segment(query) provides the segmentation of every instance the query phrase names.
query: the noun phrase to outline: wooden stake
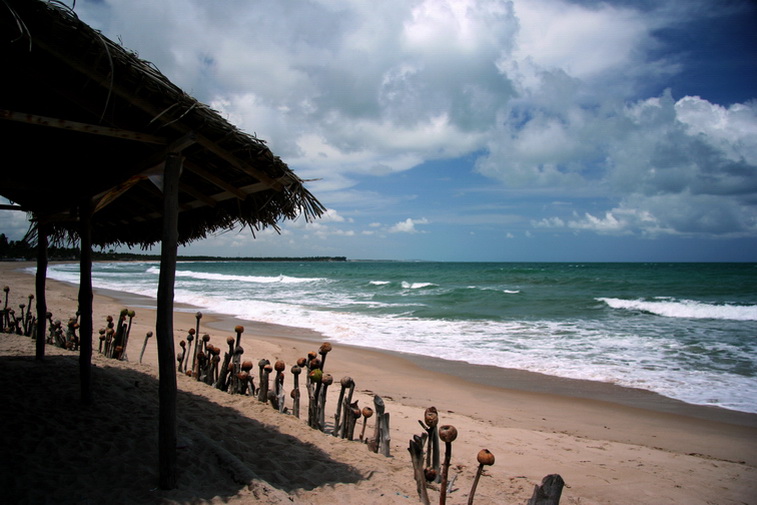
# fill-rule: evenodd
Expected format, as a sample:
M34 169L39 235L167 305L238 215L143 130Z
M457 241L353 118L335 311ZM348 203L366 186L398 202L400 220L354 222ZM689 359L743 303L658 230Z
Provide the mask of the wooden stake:
M337 409L335 415L335 419L334 428L332 434L337 437L342 429L341 418L341 412L343 408L344 398L346 388L354 388L354 382L351 377L345 376L340 380L341 387L337 405Z
M423 449L427 435L425 433L419 436L415 434L411 440L410 439L408 450L410 454L414 473L414 477L416 481L417 491L422 504L426 505L430 505L426 484L425 474L423 468Z

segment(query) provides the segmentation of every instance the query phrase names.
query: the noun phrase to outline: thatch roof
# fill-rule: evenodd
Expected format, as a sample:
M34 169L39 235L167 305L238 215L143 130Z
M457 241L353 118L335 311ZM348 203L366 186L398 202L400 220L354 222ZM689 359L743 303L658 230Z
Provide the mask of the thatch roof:
M54 221L56 233L76 234L76 210L82 199L89 199L98 210L92 220L92 240L95 245L125 244L147 246L161 241L162 197L158 186L150 180L161 174L167 152L180 151L184 161L180 192L179 243L184 243L205 237L211 232L241 224L257 229L276 226L281 219L316 218L325 210L304 186L303 182L259 139L234 127L215 111L183 92L150 64L81 22L73 11L60 3L35 0L3 0L0 4L0 52L3 64L3 77L0 81L0 132L4 158L0 183L0 194L43 219Z

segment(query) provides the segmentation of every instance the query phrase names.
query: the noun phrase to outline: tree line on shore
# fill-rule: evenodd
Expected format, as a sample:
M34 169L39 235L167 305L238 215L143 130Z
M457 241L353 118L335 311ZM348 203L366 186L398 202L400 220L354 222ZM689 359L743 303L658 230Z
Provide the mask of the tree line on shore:
M194 255L186 256L178 256L179 261L323 261L342 262L347 260L345 256L289 257L223 257ZM0 261L16 261L21 260L34 261L37 257L37 248L24 240L13 241L8 239L5 234L0 234ZM144 254L128 252L118 252L111 250L92 251L92 257L94 261L157 261L161 258L159 254ZM48 251L48 260L53 261L71 261L79 259L80 251L78 247L67 247L49 246Z

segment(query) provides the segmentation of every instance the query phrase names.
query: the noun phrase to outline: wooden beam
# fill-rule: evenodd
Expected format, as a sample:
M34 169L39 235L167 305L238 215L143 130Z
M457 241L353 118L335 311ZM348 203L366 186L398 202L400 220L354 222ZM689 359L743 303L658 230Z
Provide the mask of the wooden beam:
M192 172L218 187L230 193L240 200L244 200L248 194L244 192L204 169L198 165L187 161L184 165L186 169Z
M178 153L191 146L196 142L196 133L190 132L171 142L164 152L160 153L160 161L155 157L150 157L147 164L148 168L143 169L137 174L109 189L93 197L94 209L95 214L114 201L138 183L154 175L162 175L164 168L164 160L168 153ZM196 194L194 198L199 198ZM213 201L212 205L215 205L215 201Z
M277 191L282 191L283 187L281 183L263 172L244 162L226 150L221 148L218 144L204 137L199 137L197 142L209 151L212 152L233 166L254 177L261 182L266 184L273 189Z
M153 144L165 145L169 143L165 138L144 133L72 121L64 119L41 116L25 113L16 112L0 109L0 119L3 119L35 125L55 128L78 132L111 137Z

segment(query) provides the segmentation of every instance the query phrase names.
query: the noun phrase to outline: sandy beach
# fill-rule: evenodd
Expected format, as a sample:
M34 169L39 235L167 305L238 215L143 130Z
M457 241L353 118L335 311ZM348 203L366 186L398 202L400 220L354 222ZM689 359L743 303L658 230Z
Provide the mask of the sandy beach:
M757 415L687 404L647 392L597 383L339 345L329 355L324 370L335 377L327 402L327 433L309 428L304 419L281 413L252 397L228 394L181 374L178 378L179 484L175 491L157 489L158 374L155 338L149 340L141 364L139 358L147 331L154 331L154 301L115 292L96 291L94 305L93 407L79 404L78 354L48 344L43 362L34 359L34 341L25 336L0 334L0 363L2 414L0 473L0 504L89 504L102 503L147 504L284 504L419 503L408 448L409 439L422 432L419 423L427 406L437 407L441 423L455 426L460 434L452 446L453 489L446 503L466 504L477 467L476 454L485 447L495 455L497 462L486 470L476 490L475 503L525 504L544 475L560 474L566 483L561 504L757 504ZM244 358L257 363L261 358L286 362L285 389L293 387L289 367L324 342L323 336L309 330L237 320L217 314L203 313L200 329L221 349L237 324L243 325ZM339 391L338 382L344 375L354 378L359 407L372 406L374 394L383 398L391 418L391 457L371 453L364 443L335 438L330 431ZM98 354L98 330L110 315L116 318L123 307L136 311L125 361L109 359ZM10 287L9 304L16 312L34 290L34 276L19 270L32 264L0 262L0 285ZM49 280L47 286L48 309L55 319L66 320L77 312L77 287ZM176 349L196 322L196 307L176 306L174 324ZM429 485L430 503L438 503L439 486ZM373 434L374 419L368 420L367 434Z

